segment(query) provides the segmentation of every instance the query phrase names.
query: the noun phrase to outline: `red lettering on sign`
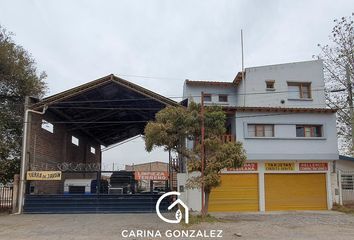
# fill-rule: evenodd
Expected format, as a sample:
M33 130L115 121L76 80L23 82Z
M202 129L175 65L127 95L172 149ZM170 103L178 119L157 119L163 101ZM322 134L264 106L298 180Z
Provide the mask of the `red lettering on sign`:
M145 172L135 171L134 177L135 175L135 180L159 180L164 181L168 180L168 172Z
M257 171L258 167L258 164L256 163L245 163L242 167L238 168L227 168L227 171Z
M328 169L328 163L299 163L299 170L302 171L327 171Z

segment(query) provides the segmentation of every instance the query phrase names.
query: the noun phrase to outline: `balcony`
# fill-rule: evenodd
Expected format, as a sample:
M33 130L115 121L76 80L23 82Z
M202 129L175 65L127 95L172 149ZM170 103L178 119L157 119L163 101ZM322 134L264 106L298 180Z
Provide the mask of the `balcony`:
M235 142L235 136L231 134L225 134L221 136L221 140L225 143L226 142Z
M236 139L234 135L230 134L225 134L221 136L220 137L220 141L221 139L223 143L231 142L235 142ZM198 143L201 143L197 140L196 139L193 143L193 148L195 148L196 147Z

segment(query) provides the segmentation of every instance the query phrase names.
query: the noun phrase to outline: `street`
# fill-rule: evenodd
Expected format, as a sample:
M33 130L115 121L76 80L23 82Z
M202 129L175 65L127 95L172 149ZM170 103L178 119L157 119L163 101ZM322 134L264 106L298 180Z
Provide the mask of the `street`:
M154 214L53 214L41 215L37 214L11 215L0 215L0 239L22 240L26 239L33 240L44 240L51 239L56 240L63 239L67 240L72 239L103 239L107 240L128 239L187 239L182 237L178 238L165 236L166 231L172 232L176 230L192 230L204 232L210 232L210 230L223 230L223 237L219 239L283 239L319 239L323 240L330 239L352 239L354 235L354 215L347 214L331 211L321 211L319 212L276 212L263 214L255 213L231 214L216 214L221 222L210 223L194 224L187 227L180 224L168 224L163 222ZM147 235L147 231L160 232L162 236L154 238ZM126 230L124 236L128 233L132 232L131 237L122 237L122 230ZM134 236L139 229L141 233L145 233L144 237ZM202 238L195 237L192 239L207 239L206 237Z

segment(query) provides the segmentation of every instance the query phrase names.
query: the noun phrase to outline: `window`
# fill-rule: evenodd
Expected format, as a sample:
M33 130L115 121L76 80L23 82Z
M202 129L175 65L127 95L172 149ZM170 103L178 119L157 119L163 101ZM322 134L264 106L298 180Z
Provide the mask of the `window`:
M222 94L220 94L219 97L219 102L228 102L228 95Z
M248 136L251 137L274 137L274 125L270 124L248 124Z
M96 149L93 147L91 147L90 150L92 154L95 154L96 153Z
M50 123L43 119L42 120L41 128L51 133L55 132L54 131L54 125Z
M323 136L322 131L322 126L320 125L296 125L296 137L321 137Z
M275 90L274 85L275 85L275 81L273 80L266 80L266 90Z
M212 97L211 94L204 94L203 96L203 100L206 102L211 102L212 101Z
M341 177L341 181L342 189L345 190L354 190L354 175L350 175L344 174Z
M77 146L79 146L79 139L73 136L72 137L72 141L71 139L72 143L73 144Z
M311 97L311 83L304 83L288 82L288 98L291 99L310 99Z

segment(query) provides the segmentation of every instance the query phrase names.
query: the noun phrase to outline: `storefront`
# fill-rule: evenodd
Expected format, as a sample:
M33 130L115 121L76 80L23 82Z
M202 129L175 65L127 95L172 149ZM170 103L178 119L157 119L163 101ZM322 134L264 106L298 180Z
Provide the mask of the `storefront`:
M331 208L330 171L328 161L286 161L282 162L278 161L247 162L242 168L234 169L228 169L222 172L221 178L222 182L220 186L212 191L210 196L209 209L210 212L226 212L249 211L267 211L290 210L325 210Z

